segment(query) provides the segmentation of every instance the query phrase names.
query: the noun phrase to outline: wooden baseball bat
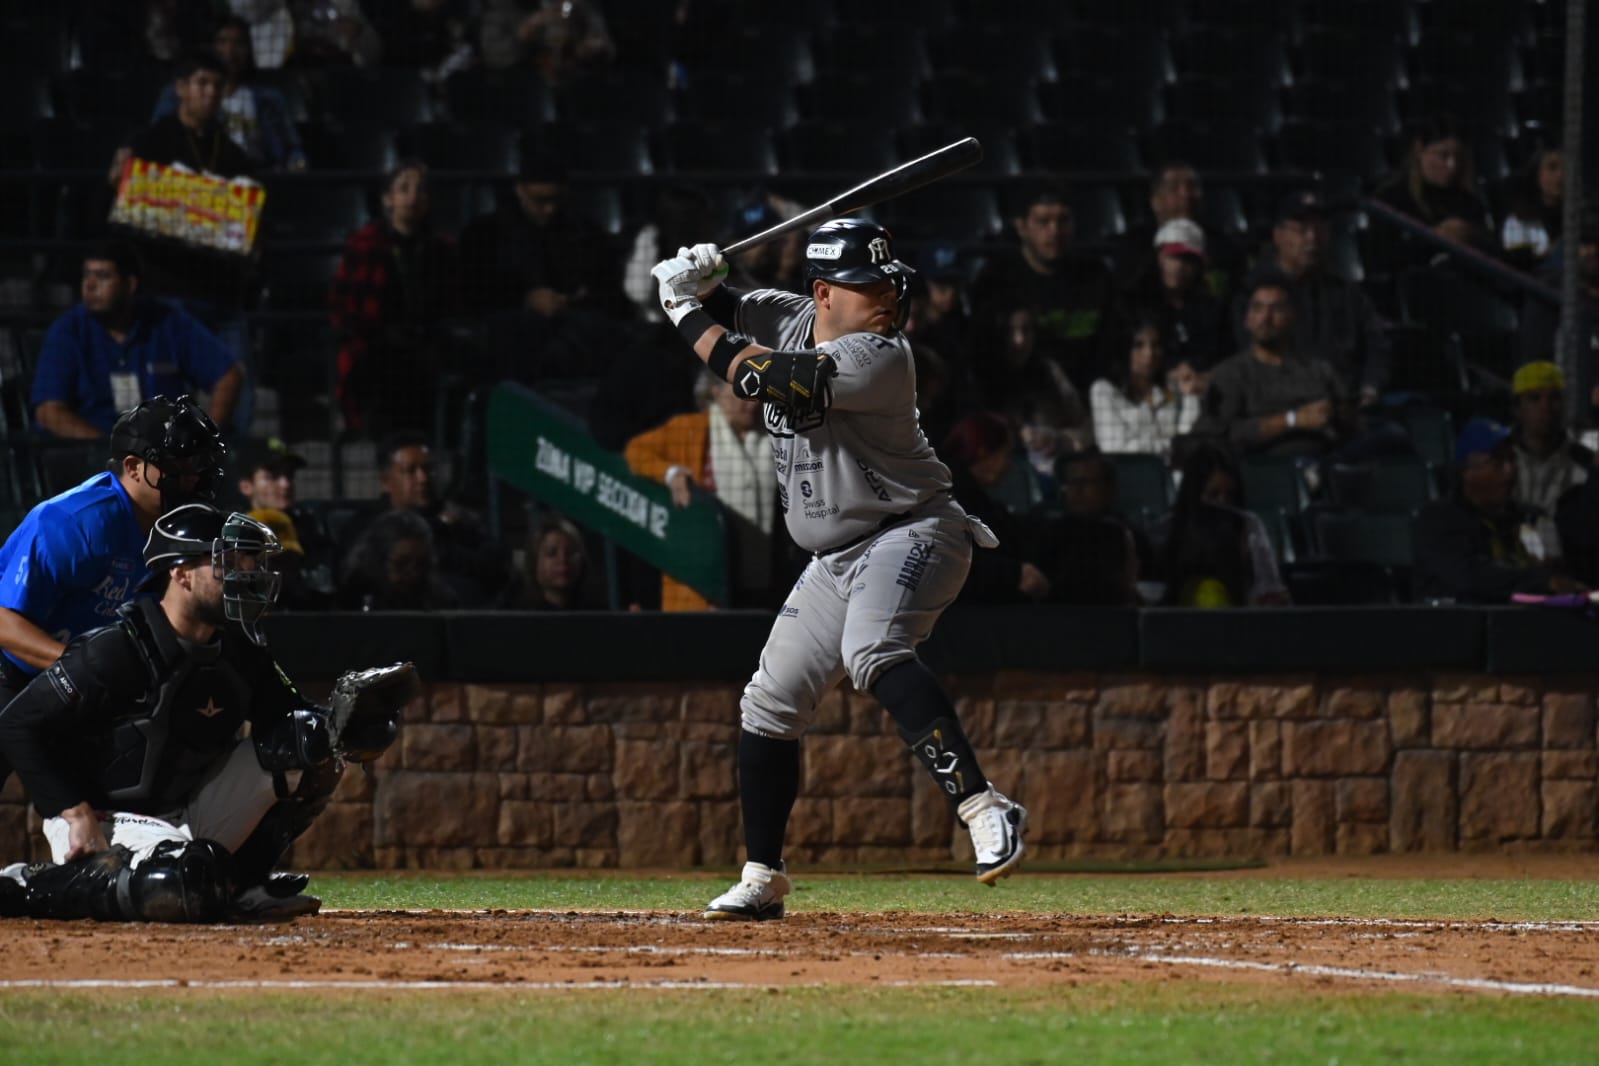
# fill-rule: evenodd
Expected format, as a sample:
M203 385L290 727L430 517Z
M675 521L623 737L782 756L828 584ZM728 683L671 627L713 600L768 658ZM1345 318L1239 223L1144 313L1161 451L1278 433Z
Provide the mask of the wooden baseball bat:
M767 242L795 230L812 227L832 218L865 208L912 191L977 163L984 153L977 138L967 137L891 169L847 190L830 200L765 230L721 248L723 255L732 255Z

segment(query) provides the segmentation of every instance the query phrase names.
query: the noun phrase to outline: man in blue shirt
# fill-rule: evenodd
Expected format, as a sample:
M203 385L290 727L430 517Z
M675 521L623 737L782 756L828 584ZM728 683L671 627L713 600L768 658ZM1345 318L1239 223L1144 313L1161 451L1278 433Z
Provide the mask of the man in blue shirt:
M113 426L108 470L34 507L0 548L0 706L9 701L37 673L55 662L72 636L115 622L117 609L147 577L143 554L146 538L158 517L184 502L211 501L222 478L224 449L216 425L186 396L174 401L160 395L123 414ZM0 784L10 769L0 762Z
M138 299L141 269L132 245L113 241L90 250L84 258L81 288L82 302L53 323L45 337L34 377L31 400L38 425L57 438L96 439L110 434L118 414L151 397L180 395L200 388L210 392L210 420L228 426L243 382L243 369L218 339L187 312L169 304Z

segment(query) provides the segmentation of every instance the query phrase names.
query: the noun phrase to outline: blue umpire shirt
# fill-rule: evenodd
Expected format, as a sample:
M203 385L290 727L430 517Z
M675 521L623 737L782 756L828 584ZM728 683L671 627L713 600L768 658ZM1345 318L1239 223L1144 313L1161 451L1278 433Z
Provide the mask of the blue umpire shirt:
M79 634L114 623L118 606L128 599L149 574L142 555L146 536L139 524L131 501L116 476L107 471L35 506L0 548L0 606L17 612L62 643ZM6 653L9 663L30 676L39 671Z
M134 321L124 342L119 344L80 302L50 326L42 346L31 393L32 408L51 401L59 401L109 436L121 410L158 395L176 396L200 389L210 390L234 366L235 357L211 332L185 311L164 303L140 299L135 305ZM137 380L139 395L119 408L113 393L112 374L132 374Z

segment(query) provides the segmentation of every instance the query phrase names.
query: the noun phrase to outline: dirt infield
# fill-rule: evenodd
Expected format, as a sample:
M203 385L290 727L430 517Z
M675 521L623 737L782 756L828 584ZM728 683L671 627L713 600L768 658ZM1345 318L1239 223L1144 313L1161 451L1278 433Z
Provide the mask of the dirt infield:
M160 988L486 988L865 986L979 984L1037 986L1094 981L1168 981L1176 978L1294 983L1304 987L1405 987L1413 991L1599 997L1599 922L1508 923L1325 919L1118 917L1035 915L802 914L759 925L709 922L679 914L510 911L413 913L337 911L283 925L190 927L7 922L7 978L0 987Z

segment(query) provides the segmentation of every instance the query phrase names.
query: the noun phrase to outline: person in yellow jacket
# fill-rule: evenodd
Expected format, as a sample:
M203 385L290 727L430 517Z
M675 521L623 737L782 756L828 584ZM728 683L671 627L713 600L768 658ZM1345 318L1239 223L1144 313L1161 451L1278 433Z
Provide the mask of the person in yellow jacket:
M763 591L772 583L771 538L776 512L776 481L758 404L738 398L729 384L707 373L700 378L695 389L700 410L675 416L662 425L633 437L623 451L632 472L668 486L674 506L686 507L693 501L695 489L713 494L727 512L734 593ZM711 606L702 595L664 573L662 580L662 609L669 611L708 610Z

